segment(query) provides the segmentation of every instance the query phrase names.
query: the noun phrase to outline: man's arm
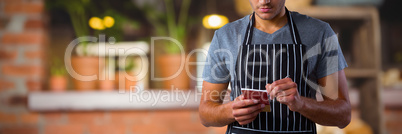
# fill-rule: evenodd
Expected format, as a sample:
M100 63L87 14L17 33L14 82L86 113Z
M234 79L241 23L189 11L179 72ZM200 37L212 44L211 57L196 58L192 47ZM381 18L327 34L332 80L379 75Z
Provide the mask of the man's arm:
M349 99L346 78L343 70L337 72L322 78L318 80L318 84L323 87L324 96L324 100L320 102L313 99L300 96L297 90L297 85L289 78L282 79L275 82L271 84L267 84L267 89L272 97L277 97L277 100L281 103L288 105L290 110L298 112L312 121L322 125L333 126L338 126L339 128L343 128L347 126L350 122L351 118L351 107Z
M201 121L201 123L205 126L215 126L219 127L220 126L224 126L231 123L235 121L233 115L232 117L231 102L225 104L221 104L223 103L223 98L225 95L224 91L226 91L229 83L217 84L206 82L204 80L203 84L201 101L199 107L199 113Z
M201 100L199 108L199 112L201 123L205 126L213 126L218 127L225 126L237 120L241 125L247 124L253 121L262 110L266 106L263 104L259 104L258 100L244 99L243 95L241 95L234 100L222 105L225 94L224 91L227 91L228 83L221 84L217 84L211 83L204 81L203 83L203 87Z
M343 128L347 126L350 122L351 118L351 106L349 98L346 78L343 70L332 74L328 76L322 78L318 80L319 85L324 87L323 92L324 90L323 98L324 96L324 101L319 102L310 98L302 97L304 104L303 106L298 112L315 122L322 125L334 126L338 126L339 128ZM338 94L330 94L337 90L338 90ZM333 95L338 95L337 97L333 97ZM337 89L333 88L337 87ZM333 85L336 84L338 85Z

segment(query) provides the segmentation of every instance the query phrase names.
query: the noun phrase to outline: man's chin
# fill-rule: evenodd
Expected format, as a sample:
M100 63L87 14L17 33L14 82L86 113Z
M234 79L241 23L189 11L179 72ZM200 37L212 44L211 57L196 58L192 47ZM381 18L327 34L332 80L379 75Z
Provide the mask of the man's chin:
M268 13L257 13L257 15L260 19L265 20L271 20L273 17L273 15Z

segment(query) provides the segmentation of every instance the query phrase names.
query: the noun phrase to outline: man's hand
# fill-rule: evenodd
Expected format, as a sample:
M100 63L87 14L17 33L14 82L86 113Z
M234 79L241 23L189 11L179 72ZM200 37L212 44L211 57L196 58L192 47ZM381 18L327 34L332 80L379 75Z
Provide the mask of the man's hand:
M262 110L265 106L264 104L260 104L258 100L246 99L245 100L243 95L241 95L235 99L232 104L232 112L234 117L236 121L238 121L240 125L244 125L249 123L253 121L256 117Z
M270 94L271 99L277 98L276 99L277 101L288 106L290 110L295 111L297 111L303 107L304 103L300 97L300 96L297 90L297 84L294 82L293 82L291 78L283 78L285 79L278 80L274 82L271 84L267 84L266 87L267 92Z
M351 119L351 107L349 99L347 83L345 75L343 70L318 79L318 84L322 87L324 91L338 91L330 95L336 96L336 99L325 96L323 96L324 100L319 102L313 98L301 97L297 90L297 84L293 82L291 78L285 78L266 85L266 89L272 98L276 98L281 104L286 104L290 110L298 112L312 121L318 124L328 126L338 126L339 128L343 128L347 126Z

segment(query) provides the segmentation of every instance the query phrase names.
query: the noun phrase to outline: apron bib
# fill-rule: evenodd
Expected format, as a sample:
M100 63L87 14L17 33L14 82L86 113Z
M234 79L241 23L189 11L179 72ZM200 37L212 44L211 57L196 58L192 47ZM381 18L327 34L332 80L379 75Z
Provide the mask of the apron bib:
M230 95L232 101L241 94L241 89L254 90L266 90L265 85L288 76L297 84L298 91L301 96L313 98L315 91L308 86L304 78L309 78L307 76L309 69L307 65L308 62L301 59L306 51L306 47L302 44L298 33L297 28L292 19L291 13L286 8L286 12L293 42L293 44L251 44L252 36L254 27L255 13L253 13L252 17L248 24L243 45L240 46L234 74L235 78L231 83L234 88ZM311 121L297 112L290 111L286 105L280 103L274 99L270 101L271 112L261 112L254 121L246 125L241 125L237 122L228 125L227 133L265 133L316 133L315 123Z

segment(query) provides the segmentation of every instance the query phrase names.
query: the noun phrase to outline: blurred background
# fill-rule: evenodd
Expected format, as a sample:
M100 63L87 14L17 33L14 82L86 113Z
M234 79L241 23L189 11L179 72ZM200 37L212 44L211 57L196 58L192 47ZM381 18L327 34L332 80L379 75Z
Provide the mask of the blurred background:
M117 134L158 133L201 133L216 134L225 132L226 127L216 128L206 128L201 123L197 112L200 96L202 70L206 52L215 30L252 12L247 0L206 0L200 1L186 0L0 0L0 134ZM399 40L402 36L402 20L399 8L402 2L397 0L286 0L286 6L290 9L328 22L338 35L341 46L349 67L345 70L349 85L349 92L353 108L352 123L344 129L318 126L319 134L372 134L397 134L402 132L402 102L399 98L402 94L402 44ZM158 93L166 98L159 96L152 96Z

